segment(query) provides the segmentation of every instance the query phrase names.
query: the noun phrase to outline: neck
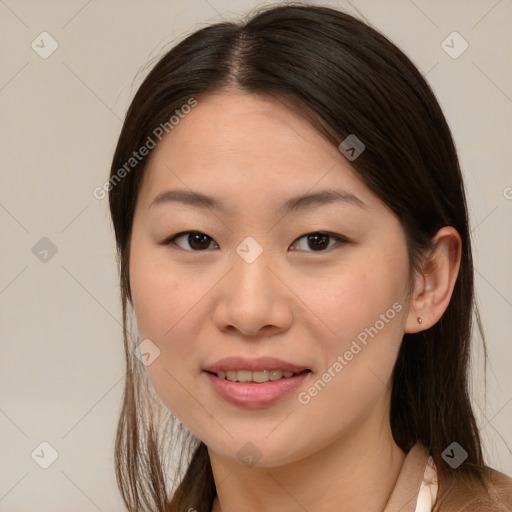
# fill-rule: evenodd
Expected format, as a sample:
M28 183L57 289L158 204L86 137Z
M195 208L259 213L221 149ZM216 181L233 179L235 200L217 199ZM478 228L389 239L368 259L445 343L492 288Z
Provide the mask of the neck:
M212 512L234 512L240 510L266 512L277 510L291 512L299 508L321 512L382 512L391 494L406 455L394 442L388 422L381 422L381 430L366 425L358 426L350 436L344 436L308 457L284 466L267 468L255 466L248 468L234 461L222 458L209 450L210 458L217 491Z

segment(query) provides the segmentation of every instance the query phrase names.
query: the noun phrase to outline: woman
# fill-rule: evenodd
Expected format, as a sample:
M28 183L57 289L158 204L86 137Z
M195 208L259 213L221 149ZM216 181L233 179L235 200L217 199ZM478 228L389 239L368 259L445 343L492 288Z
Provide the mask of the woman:
M330 8L300 4L267 8L242 23L218 23L193 33L161 58L141 85L129 108L114 156L109 183L109 200L119 254L127 375L116 445L117 478L128 510L183 511L280 510L393 512L398 511L511 510L512 479L485 466L478 430L468 394L468 367L473 309L473 265L462 176L449 127L429 86L409 59L380 33L354 17ZM170 458L182 442L178 468L169 468ZM131 307L137 323L138 341L130 334ZM177 480L170 483L170 469L177 470Z

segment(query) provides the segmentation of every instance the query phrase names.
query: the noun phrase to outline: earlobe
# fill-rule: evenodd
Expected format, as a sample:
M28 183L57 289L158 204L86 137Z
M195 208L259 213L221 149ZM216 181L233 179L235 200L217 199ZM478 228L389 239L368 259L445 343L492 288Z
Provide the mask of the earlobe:
M423 263L421 273L417 278L411 299L405 326L405 333L415 333L427 329L433 325L441 318L449 304L460 268L461 250L461 241L459 233L452 226L447 226L440 229L433 240L433 248L431 254Z

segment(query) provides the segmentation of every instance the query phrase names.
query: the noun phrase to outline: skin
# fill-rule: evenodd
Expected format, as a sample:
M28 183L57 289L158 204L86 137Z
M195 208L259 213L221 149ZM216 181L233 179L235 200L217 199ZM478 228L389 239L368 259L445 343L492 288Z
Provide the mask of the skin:
M406 454L394 443L389 422L389 412L392 371L404 332L416 332L434 325L449 303L460 262L460 239L454 228L444 227L436 235L433 255L410 284L409 263L404 231L395 215L359 180L344 155L302 118L273 98L230 90L198 99L198 105L154 148L137 198L130 251L130 286L140 339L151 339L161 353L146 369L150 381L164 404L208 447L218 494L213 511L307 511L382 512L391 493ZM270 407L249 409L232 406L217 395L202 368L232 354L252 358L267 354L312 369L303 385ZM371 326L397 302L403 307L306 406L298 401L298 393L306 390L347 350L360 332ZM288 198L329 188L340 189L359 197L365 207L345 203L326 204L284 215L276 210ZM149 206L162 190L183 189L214 195L227 207L225 212L171 202ZM193 230L209 235L203 250L194 249L183 235L172 245L160 245L173 234ZM316 252L303 235L320 231L332 233L348 238L344 244L327 237L328 248ZM235 250L248 235L263 248L260 257L248 264ZM250 441L261 454L257 463L249 468L236 453Z

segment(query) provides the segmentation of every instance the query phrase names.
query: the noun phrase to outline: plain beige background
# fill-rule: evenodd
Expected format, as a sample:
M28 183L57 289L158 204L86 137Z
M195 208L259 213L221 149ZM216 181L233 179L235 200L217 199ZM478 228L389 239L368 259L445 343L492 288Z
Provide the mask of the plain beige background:
M142 67L184 35L208 23L231 18L262 2L222 0L84 1L0 0L1 67L0 74L0 133L1 155L0 223L2 238L2 263L0 267L0 309L3 340L0 377L0 511L123 511L114 476L113 443L122 390L123 364L120 305L114 241L110 225L107 199L95 200L92 190L105 182L124 113L145 72ZM512 106L511 39L512 0L355 0L351 3L340 1L324 2L359 16L354 7L412 58L431 84L445 112L459 150L468 192L476 268L477 289L488 341L489 359L487 396L483 392L480 349L475 349L475 404L490 466L512 475L512 377L510 361L512 318L512 194L511 151ZM39 465L50 462L54 450L58 457L46 470ZM48 56L52 43L59 47Z

